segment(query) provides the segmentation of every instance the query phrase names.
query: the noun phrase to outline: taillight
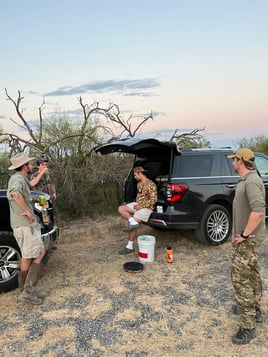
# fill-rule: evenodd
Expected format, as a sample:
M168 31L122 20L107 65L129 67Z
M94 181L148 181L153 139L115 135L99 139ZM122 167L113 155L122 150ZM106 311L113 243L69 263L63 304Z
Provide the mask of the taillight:
M166 193L167 195L167 201L171 203L177 202L181 200L185 194L187 192L188 188L186 185L168 184Z

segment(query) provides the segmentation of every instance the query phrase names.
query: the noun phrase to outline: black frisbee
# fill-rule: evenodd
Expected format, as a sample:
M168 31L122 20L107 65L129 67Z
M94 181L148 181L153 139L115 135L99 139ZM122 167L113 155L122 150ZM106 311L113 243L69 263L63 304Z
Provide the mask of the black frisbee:
M133 273L142 271L144 267L143 264L142 264L138 262L125 262L123 266L125 271L128 272L129 272Z

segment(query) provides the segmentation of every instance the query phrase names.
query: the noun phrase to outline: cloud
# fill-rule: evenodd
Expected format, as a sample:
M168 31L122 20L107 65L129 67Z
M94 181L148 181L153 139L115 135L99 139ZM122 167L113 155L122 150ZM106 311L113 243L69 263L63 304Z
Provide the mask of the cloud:
M128 80L124 80L118 81L114 80L100 81L93 82L79 86L67 86L59 88L53 91L49 92L44 95L49 96L64 96L77 94L81 94L89 92L99 92L97 93L106 92L117 91L121 92L128 91L125 95L123 92L123 95L150 96L147 91L149 89L155 88L160 86L160 84L156 78L144 78L146 79Z
M127 96L135 96L148 97L157 96L156 94L137 91L133 92L125 93L122 95Z

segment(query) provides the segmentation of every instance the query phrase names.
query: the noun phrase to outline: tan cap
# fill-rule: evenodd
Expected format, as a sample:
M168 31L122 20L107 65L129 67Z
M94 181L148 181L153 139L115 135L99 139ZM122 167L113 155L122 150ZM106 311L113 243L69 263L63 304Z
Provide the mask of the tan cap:
M10 159L10 160L12 164L8 169L11 170L16 169L20 167L34 159L35 158L30 157L25 153L23 152L19 152L21 153L18 153Z
M243 159L244 163L245 161L245 166L251 166L252 168L254 161L255 157L253 151L248 148L241 148L232 154L227 156L229 158L234 158Z
M136 167L133 169L134 174L135 173L142 172L145 172L144 168L140 166Z

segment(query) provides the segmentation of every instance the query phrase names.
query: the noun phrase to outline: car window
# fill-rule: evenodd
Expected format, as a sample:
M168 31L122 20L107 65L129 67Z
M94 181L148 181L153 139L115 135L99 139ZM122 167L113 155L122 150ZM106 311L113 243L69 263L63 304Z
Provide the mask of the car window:
M231 171L231 175L234 176L238 176L238 173L236 172L235 171L232 164L232 159L228 158L227 159L229 164L229 168Z
M234 171L234 169L232 165L232 159L227 158L227 157L226 153L222 158L221 163L221 176L235 176L239 175Z
M267 176L268 174L268 162L267 158L260 156L255 156L255 163L258 170L262 177L263 176Z
M210 176L212 165L213 159L212 155L190 155L192 156L184 155L186 156L181 156L181 161L177 156L174 163L174 167L173 174L174 175L182 177L206 177Z

